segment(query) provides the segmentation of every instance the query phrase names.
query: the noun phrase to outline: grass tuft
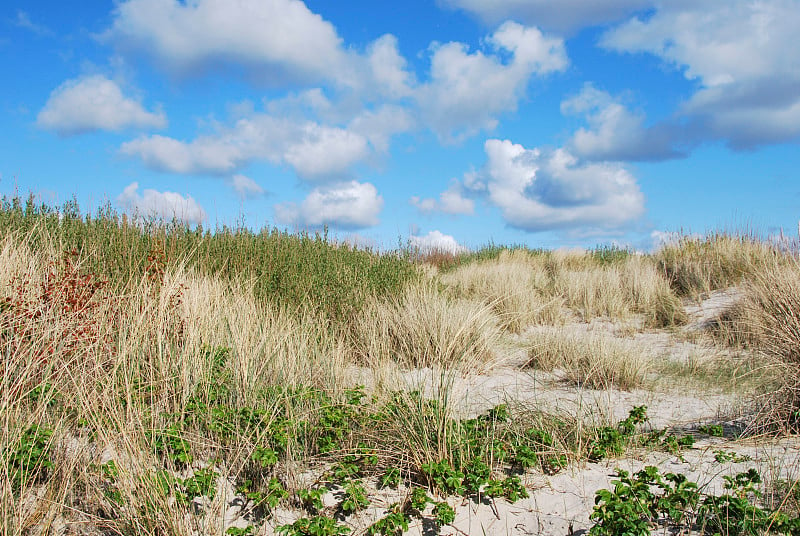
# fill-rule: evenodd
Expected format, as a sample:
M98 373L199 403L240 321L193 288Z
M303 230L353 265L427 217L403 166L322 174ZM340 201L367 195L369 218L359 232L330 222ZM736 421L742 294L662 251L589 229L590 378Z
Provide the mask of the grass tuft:
M629 390L641 385L648 369L648 360L623 341L598 334L573 332L558 328L543 328L530 333L529 366L546 371L558 371L570 382L593 389L615 388Z

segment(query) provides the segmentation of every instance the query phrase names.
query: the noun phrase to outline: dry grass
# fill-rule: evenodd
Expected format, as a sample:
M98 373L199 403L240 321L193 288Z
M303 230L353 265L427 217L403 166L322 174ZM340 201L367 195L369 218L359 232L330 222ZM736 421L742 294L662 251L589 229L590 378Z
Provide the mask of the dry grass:
M432 285L416 285L408 288L401 296L387 300L375 300L366 307L361 318L355 323L355 346L362 362L374 368L379 368L387 362L394 362L405 368L424 367L456 367L466 364L481 366L486 364L492 359L499 340L498 320L490 308L479 302L449 297L441 293Z
M3 534L18 535L33 527L66 520L89 531L103 530L127 534L183 534L221 532L220 520L227 506L220 497L209 505L209 516L192 516L192 505L175 505L175 491L162 483L153 467L163 466L186 478L192 471L154 454L150 432L168 428L191 404L235 408L251 408L261 416L257 422L243 420L223 435L209 437L199 424L184 424L183 435L194 460L216 460L223 477L236 481L257 444L256 427L268 424L285 402L281 396L264 398L268 389L319 386L334 398L348 385L344 377L345 344L334 337L328 325L309 312L300 320L270 304L258 303L247 285L236 285L179 268L131 285L136 293L122 293L85 271L80 258L69 254L63 261L55 250L35 251L7 239L1 250L0 280L7 282L1 289L0 348L6 358L0 366L0 457L5 462L0 473L0 512ZM111 490L98 467L113 458L119 472ZM106 494L112 490L124 508ZM197 419L214 419L210 412ZM49 435L36 436L37 427ZM222 361L215 349L224 349Z
M64 252L61 240L45 240L47 232L39 228L35 245L29 236L6 234L0 245L0 433L0 531L13 536L59 530L60 523L77 532L136 535L222 534L227 503L222 487L254 479L275 477L290 490L297 490L302 474L321 460L340 460L364 439L406 470L442 460L459 462L487 448L483 443L463 449L469 432L453 414L450 398L457 378L492 366L503 339L501 329L519 333L531 324L559 324L565 319L565 303L586 317L646 314L654 326L679 323L677 300L651 259L631 256L607 262L583 253L532 254L524 251L504 252L418 283L414 266L395 266L396 259L374 269L363 253L354 254L352 270L324 271L302 282L211 275L179 257L143 268L139 259L128 274L98 275L94 250ZM531 366L562 372L569 381L591 388L633 388L642 384L647 362L621 340L540 326L534 333L529 355ZM749 286L748 332L797 379L799 270L781 265ZM555 432L554 453L582 452L583 425L541 415L532 407L529 417L504 425L520 434L531 426ZM179 500L177 488L163 476L188 478L207 466L218 472L219 493L199 506ZM326 245L299 241L311 250L307 259L288 246L281 246L298 269L286 277L311 272L332 256L347 264L346 251L328 252ZM365 365L386 382L375 382L356 422L350 401L355 365ZM280 443L280 462L266 470L251 457L256 448ZM375 280L350 294L349 283L362 271L372 272ZM338 282L324 292L315 286L328 278ZM428 373L427 391L412 380ZM781 391L783 408L798 406ZM322 291L324 305L306 303ZM110 460L115 464L115 477L105 474ZM36 427L52 432L36 438ZM178 444L159 448L158 443L175 440ZM402 277L389 277L394 265Z
M599 334L578 332L557 328L538 329L530 335L529 365L538 369L548 371L558 371L570 382L590 388L599 389L614 388L629 390L641 385L648 369L648 360L624 341Z
M760 272L762 268L773 262L777 254L774 247L747 234L732 234L716 233L703 238L683 237L661 248L655 255L659 268L665 275L673 289L681 296L697 298L703 293L732 286Z
M491 307L499 317L502 328L514 333L518 333L527 326L537 324L558 324L564 321L563 301L559 297L553 296L548 292L549 278L544 268L533 261L527 252L521 250L504 251L495 259L466 265L440 276L440 280L458 295L466 298L479 300Z
M461 296L482 300L493 308L500 318L503 329L516 333L531 325L562 325L568 316L565 307L574 311L587 321L598 316L624 320L635 314L644 314L646 326L658 328L683 324L687 320L680 299L675 295L653 261L648 257L629 255L615 262L601 263L590 253L579 251L556 251L551 253L532 255L523 250L503 251L496 259L464 265L453 271L439 276L442 282Z
M800 263L795 259L775 259L771 265L752 277L744 286L744 297L738 306L739 310L731 314L731 330L734 340L750 345L781 369L782 382L778 389L761 398L762 405L756 428L800 432Z
M587 258L581 266L574 254L551 265L554 275L554 292L563 297L567 304L586 320L596 317L608 317L616 319L624 319L635 313L640 313L645 315L647 325L651 327L664 327L683 324L687 320L680 301L673 293L650 259L638 256L631 256L620 262L603 266L592 265Z

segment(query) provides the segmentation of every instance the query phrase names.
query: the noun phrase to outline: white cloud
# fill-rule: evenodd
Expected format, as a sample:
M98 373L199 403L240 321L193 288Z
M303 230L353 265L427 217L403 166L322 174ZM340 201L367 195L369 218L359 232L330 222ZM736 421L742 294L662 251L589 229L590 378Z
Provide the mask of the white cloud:
M100 38L116 44L120 49L146 53L167 68L181 74L201 72L220 64L236 64L247 68L263 82L283 82L285 78L301 81L324 79L346 81L351 74L347 54L333 25L309 10L303 2L298 0L194 0L188 3L175 0L129 0L118 3L114 11L112 25Z
M174 219L187 223L200 223L208 218L203 208L190 196L185 197L175 192L161 192L151 189L145 189L140 196L138 192L138 182L133 182L125 188L117 198L117 203L122 206L125 211L141 218L149 218L153 217L169 221Z
M409 111L397 105L384 105L375 110L365 110L350 121L348 125L349 130L366 138L375 150L384 153L388 151L390 139L393 135L411 130L415 125L415 120Z
M145 165L156 170L185 174L227 175L239 171L253 161L265 161L275 164L290 164L301 177L309 179L327 179L346 175L351 167L368 156L368 142L363 136L339 127L325 126L312 121L295 121L266 114L254 114L240 119L231 126L220 126L214 134L200 136L190 142L186 142L158 135L142 137L125 143L120 148L121 154L140 158Z
M607 32L601 40L603 46L621 52L644 52L652 54L682 69L686 78L699 82L700 88L681 109L681 114L689 118L699 136L726 140L733 148L749 148L764 144L796 139L800 134L800 47L792 46L800 23L800 11L796 0L773 0L765 1L731 0L708 2L679 2L665 3L651 16L645 19L635 18Z
M585 115L589 128L581 128L575 132L570 143L571 150L578 156L590 160L656 160L676 157L681 155L673 148L677 131L675 127L671 128L665 124L649 127L645 126L645 114L634 113L606 92L597 89L590 84L586 84L579 94L563 101L561 105L561 113Z
M364 137L344 129L330 127L312 123L307 123L302 130L302 134L300 139L289 144L283 156L284 160L293 167L300 176L307 177L317 177L344 174L355 163L364 159L368 153L367 141Z
M379 223L379 217L384 201L372 184L350 181L313 189L300 205L293 203L285 203L274 206L276 220L284 224L311 227L319 227L327 225L343 229L355 229L374 226Z
M370 44L367 53L367 59L374 85L382 94L395 99L406 97L412 93L412 88L416 82L414 75L409 72L406 59L400 55L397 46L397 37L387 33Z
M102 75L92 75L66 81L53 91L44 107L38 114L37 125L42 128L55 131L60 135L67 136L101 130L119 131L128 128L164 128L168 122L163 112L149 112L136 100L124 96L118 84Z
M508 225L531 232L559 229L572 229L591 227L609 230L622 227L638 219L644 213L644 198L633 176L622 165L606 163L583 163L566 150L545 151L538 149L527 149L508 140L488 139L485 144L487 162L479 172L465 175L464 186L486 197L487 202L499 208Z
M459 244L453 236L444 234L437 230L433 230L423 236L413 235L409 237L409 246L423 253L439 252L456 253L467 252L467 248Z
M421 213L428 214L435 212L440 212L453 215L470 215L474 213L474 200L468 198L464 196L463 188L456 180L449 188L440 194L438 201L431 198L421 198L414 196L410 199L410 203L418 209Z
M248 199L252 199L264 195L267 191L252 179L244 175L236 174L230 178L228 182L236 192L238 197L243 200Z
M513 19L523 23L561 32L570 32L584 27L602 24L618 20L638 10L647 8L655 4L655 0L560 0L556 2L552 0L442 0L445 4L472 12L488 23L492 24L508 19Z
M434 46L431 60L430 81L418 87L416 94L421 116L439 136L445 139L457 139L474 134L482 129L491 130L498 124L497 116L502 113L516 110L519 100L523 96L529 80L534 74L541 75L563 70L567 67L568 61L563 40L545 36L537 28L525 27L513 22L507 22L485 40L494 52L488 55L481 51L469 52L467 45L455 42ZM510 59L504 61L503 56L510 54Z

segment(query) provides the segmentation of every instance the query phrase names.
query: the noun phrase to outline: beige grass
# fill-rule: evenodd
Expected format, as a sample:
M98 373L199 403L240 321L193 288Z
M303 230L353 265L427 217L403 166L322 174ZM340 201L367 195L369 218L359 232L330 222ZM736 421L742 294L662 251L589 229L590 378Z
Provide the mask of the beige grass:
M744 297L738 306L739 310L731 313L731 331L738 342L744 342L762 353L768 362L772 362L781 369L782 382L778 388L761 399L762 405L756 426L760 428L800 431L800 262L791 258L776 258L768 267L753 276L744 285Z
M623 341L592 332L586 333L557 328L543 328L530 333L529 365L540 370L560 372L569 381L589 388L602 389L614 387L620 389L629 390L641 385L648 369L648 360L628 344Z
M530 255L520 250L502 252L498 259L465 265L452 272L441 275L440 280L457 295L469 299L479 300L491 307L499 317L501 328L517 334L527 326L537 324L561 324L565 319L562 299L548 292L549 278L544 268L539 264L532 262Z
M650 259L638 256L631 256L621 263L602 266L575 268L577 262L572 256L569 264L564 262L554 264L554 292L563 297L567 304L586 320L596 317L607 317L615 319L625 319L635 313L644 314L648 325L652 327L662 327L684 323L686 319L680 300L672 293L667 282Z
M758 272L774 260L776 252L772 246L745 234L732 234L716 233L703 238L687 236L679 239L662 247L655 255L659 268L679 295L697 298L703 293L729 287Z
M499 338L498 320L489 307L479 302L449 297L439 292L432 284L410 286L400 297L385 301L375 300L366 307L361 318L354 326L356 351L362 362L370 367L381 367L384 362L395 362L404 367L457 367L464 364L485 365L492 360Z
M7 240L0 249L0 281L28 281L22 291L6 284L0 288L0 297L11 299L0 312L0 348L5 356L0 379L0 454L18 450L21 434L33 424L54 430L48 444L55 469L39 471L41 479L29 480L23 490L12 491L12 477L5 463L0 471L0 522L4 534L17 535L30 526L44 526L67 519L77 526L129 534L185 534L221 532L223 527L207 525L221 520L226 504L215 504L216 514L206 517L190 515L192 505L180 505L153 480L155 462L145 433L165 427L191 396L205 396L218 386L208 348L230 347L225 369L228 388L222 395L232 407L255 407L256 395L271 386L319 386L332 393L351 386L343 362L347 356L345 343L309 313L299 320L269 304L257 304L246 284L231 285L181 269L164 274L163 281L144 280L131 286L133 294L102 286L76 308L71 305L74 289L61 283L45 296L41 282L60 278L49 275L50 260L59 258L54 250L44 249L36 252ZM186 433L196 459L218 459L222 476L236 476L254 447L249 430L241 429L218 444L199 434ZM120 510L104 496L97 468L109 451L122 473L115 484L126 507ZM116 519L95 519L89 512L116 510ZM34 389L52 386L43 396L33 397ZM80 430L94 430L92 440L82 437ZM270 416L275 408L260 407Z

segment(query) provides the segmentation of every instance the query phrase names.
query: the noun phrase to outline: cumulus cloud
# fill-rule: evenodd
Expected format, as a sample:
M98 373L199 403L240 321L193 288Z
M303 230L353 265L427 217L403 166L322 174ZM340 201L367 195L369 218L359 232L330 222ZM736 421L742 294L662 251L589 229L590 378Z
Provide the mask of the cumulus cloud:
M118 84L102 75L92 75L66 81L53 91L37 118L37 125L42 128L54 131L63 136L67 136L101 130L117 131L129 128L164 128L168 121L161 111L151 112L146 110L139 101L125 96Z
M559 229L596 228L606 230L620 228L638 219L644 213L644 197L631 173L619 164L582 162L565 149L550 150L527 149L508 140L488 139L485 144L487 160L481 171L465 175L463 186L485 197L488 203L499 208L507 225L531 232Z
M116 44L121 50L139 52L150 56L165 67L182 75L206 71L224 63L238 65L258 73L263 82L289 80L303 81L323 79L345 80L349 74L347 54L333 25L308 9L302 1L296 0L196 0L189 2L174 0L128 0L118 3L114 11L112 26L101 35L102 40Z
M311 191L301 204L287 203L275 205L274 209L276 218L280 223L305 227L319 227L328 225L342 229L356 229L374 226L379 223L379 217L384 201L373 184L350 181L316 188Z
M499 113L515 111L531 77L564 70L568 62L563 40L546 36L535 27L526 27L510 21L505 23L485 40L492 52L487 54L479 50L471 53L466 44L454 42L434 46L431 59L430 80L417 88L415 96L423 119L442 139L459 139L473 134L482 129L491 130L497 125Z
M442 0L444 4L474 13L487 23L492 24L508 19L513 19L528 24L559 32L571 32L584 27L598 25L619 20L635 11L645 9L655 4L655 0L561 0L557 3L550 0Z
M795 41L800 21L800 11L795 0L776 0L757 2L745 0L734 0L725 2L672 2L661 5L655 13L645 19L635 18L605 33L601 41L603 47L621 52L650 53L681 69L687 79L696 80L701 88L681 107L680 114L687 117L698 136L724 140L735 149L746 149L769 143L794 140L800 137L800 48L786 45Z
M439 252L456 253L467 252L467 248L459 244L453 236L444 234L437 230L433 230L423 236L413 235L409 237L409 246L423 253Z
M352 119L348 124L348 130L362 136L367 139L372 147L377 151L384 153L388 151L390 139L396 134L407 132L415 127L416 121L409 111L397 105L384 105L375 110L365 110Z
M353 165L367 156L368 152L367 140L362 136L341 128L334 128L313 123L307 123L302 130L302 134L299 139L290 143L283 155L284 160L293 167L300 176L307 177L317 177L343 174Z
M266 191L257 183L253 179L241 174L236 174L228 180L229 183L241 200L252 199L265 195Z
M168 221L177 220L182 222L198 224L206 220L207 216L203 208L190 196L185 197L178 193L172 192L161 192L151 189L145 189L140 195L138 192L139 182L133 182L125 188L117 198L117 203L126 211L140 218L157 218Z
M414 75L409 71L406 59L399 53L397 38L390 34L386 34L370 44L367 54L367 60L374 85L383 95L396 99L410 96L416 83Z
M418 209L421 213L426 214L437 212L454 215L469 215L474 213L474 200L464 196L463 187L455 180L448 189L441 193L438 200L431 198L421 198L417 196L410 197L410 203Z
M680 130L678 126L664 123L646 127L644 114L633 112L606 92L596 89L592 84L586 84L579 94L563 101L561 105L562 114L585 115L589 128L580 128L573 136L570 143L572 149L577 156L591 160L660 160L684 155L674 148Z
M350 168L369 154L367 138L339 127L327 126L308 120L296 121L286 118L274 117L268 114L254 114L240 119L230 126L220 126L214 134L200 136L189 142L157 135L141 137L122 144L120 150L123 155L140 158L145 165L155 170L185 174L227 175L239 171L253 161L265 161L275 164L289 164L301 177L313 180L344 176Z
M114 9L112 25L99 36L102 41L112 43L123 53L144 54L168 71L180 77L204 74L233 66L243 73L246 79L259 85L281 86L323 82L360 92L392 98L401 98L409 95L415 76L408 70L406 60L398 53L396 36L388 34L380 37L368 45L363 53L345 46L335 27L318 14L314 13L301 0L196 0L189 2L174 0L124 0Z

